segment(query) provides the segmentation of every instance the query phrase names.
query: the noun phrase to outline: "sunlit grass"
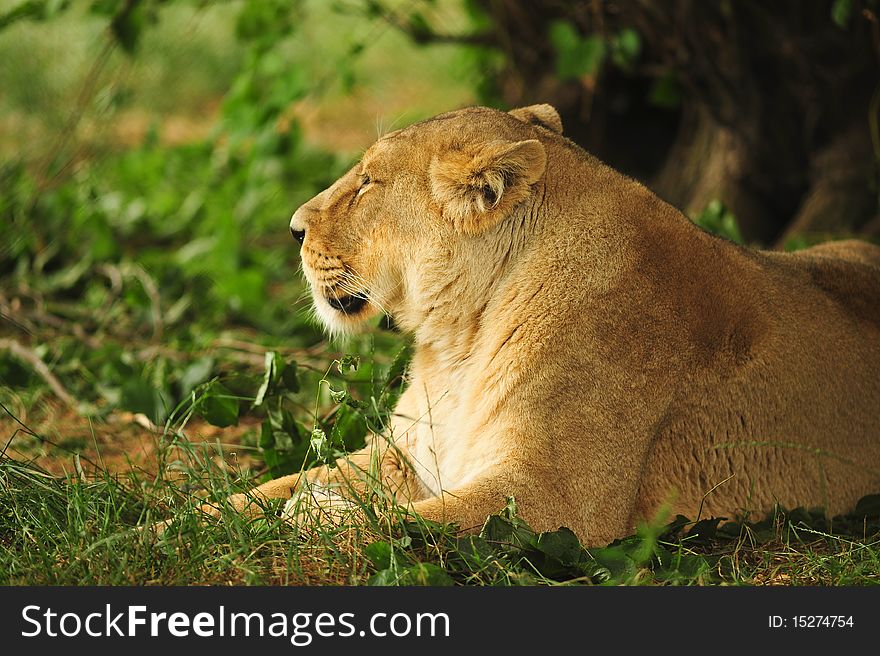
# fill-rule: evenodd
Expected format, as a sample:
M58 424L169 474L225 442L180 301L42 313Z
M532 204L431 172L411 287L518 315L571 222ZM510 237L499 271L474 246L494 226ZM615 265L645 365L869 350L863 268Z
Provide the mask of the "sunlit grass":
M66 478L51 475L36 464L0 456L0 584L103 585L183 585L194 584L249 585L390 585L399 584L520 585L596 584L629 585L867 585L880 583L880 535L877 518L865 519L861 535L853 518L839 520L840 531L818 530L828 522L804 511L781 512L761 522L736 524L710 521L697 525L680 518L669 525L662 517L640 528L636 535L605 547L577 551L571 532L537 535L518 519L512 505L489 520L479 536L458 534L455 526L424 522L395 505L378 486L356 498L351 514L330 522L322 512L299 513L296 525L279 515L282 501L265 503L262 512L247 515L236 512L224 501L230 493L245 491L256 483L249 470L222 466L224 450L219 444L190 442L169 423L162 437L154 474L135 469L113 474L93 461L77 461ZM199 508L206 502L219 510L219 517L207 517ZM172 520L161 535L149 529L158 521Z

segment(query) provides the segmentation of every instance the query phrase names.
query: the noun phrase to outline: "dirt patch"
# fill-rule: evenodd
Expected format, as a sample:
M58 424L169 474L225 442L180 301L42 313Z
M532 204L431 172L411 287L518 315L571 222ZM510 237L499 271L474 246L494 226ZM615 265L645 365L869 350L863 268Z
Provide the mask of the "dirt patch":
M260 463L254 456L256 438L260 429L260 419L244 417L237 426L219 428L194 417L183 427L170 430L153 425L143 416L127 412L113 412L104 419L84 417L71 410L52 404L27 417L26 428L4 413L0 420L0 438L6 447L6 454L18 460L33 462L49 472L61 476L73 473L80 469L87 473L102 470L114 474L121 474L134 469L147 475L156 476L161 460L167 461L184 457L185 451L174 443L185 439L201 453L203 445L215 453L214 462L238 470L257 467Z

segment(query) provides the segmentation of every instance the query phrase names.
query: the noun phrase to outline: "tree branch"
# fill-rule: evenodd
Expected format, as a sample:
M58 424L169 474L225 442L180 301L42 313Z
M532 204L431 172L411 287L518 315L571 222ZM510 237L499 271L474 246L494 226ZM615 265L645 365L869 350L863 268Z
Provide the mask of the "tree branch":
M15 357L27 364L46 382L58 398L73 409L78 411L79 403L63 386L50 370L43 360L32 350L13 339L0 338L0 349L7 350Z

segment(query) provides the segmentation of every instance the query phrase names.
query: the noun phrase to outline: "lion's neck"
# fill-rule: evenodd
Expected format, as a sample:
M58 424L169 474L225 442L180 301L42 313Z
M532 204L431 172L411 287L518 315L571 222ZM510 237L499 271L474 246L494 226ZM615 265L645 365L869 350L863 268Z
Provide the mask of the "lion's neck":
M408 297L414 300L407 309L405 319L399 324L414 333L416 350L424 351L440 370L454 371L473 361L473 356L486 332L494 328L487 320L487 312L498 305L512 274L521 264L524 252L533 241L535 207L523 206L517 213L484 238L457 245L455 252L450 250L422 260L421 265L430 274L420 276L409 283Z
M480 282L467 272L463 272L430 286L423 291L424 304L419 311L419 319L414 331L416 349L431 353L433 361L442 369L453 369L465 364L472 354L475 342L483 324L483 315L493 295L495 285L486 281Z

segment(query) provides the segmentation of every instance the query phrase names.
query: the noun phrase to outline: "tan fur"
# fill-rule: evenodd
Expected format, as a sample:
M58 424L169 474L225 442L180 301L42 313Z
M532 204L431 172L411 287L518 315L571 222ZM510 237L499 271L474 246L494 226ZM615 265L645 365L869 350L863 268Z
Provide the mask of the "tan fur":
M560 135L562 127L555 110L545 105L505 113L478 107L445 114L379 139L355 168L296 212L290 226L306 234L301 256L319 315L332 331L345 333L384 310L414 336L416 348L408 387L400 399L390 432L332 469L311 469L306 478L329 485L361 481L372 465L400 500L428 519L458 522L465 529L477 528L513 494L524 518L540 531L568 525L588 544L600 544L630 532L663 505L691 517L769 510L773 504L823 506L832 514L850 510L860 496L880 490L880 248L853 241L832 243L793 254L749 250L706 233L639 184L610 169ZM301 482L295 474L258 487L256 495L288 498ZM327 304L355 293L366 294L370 302L351 316Z

